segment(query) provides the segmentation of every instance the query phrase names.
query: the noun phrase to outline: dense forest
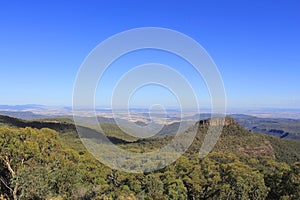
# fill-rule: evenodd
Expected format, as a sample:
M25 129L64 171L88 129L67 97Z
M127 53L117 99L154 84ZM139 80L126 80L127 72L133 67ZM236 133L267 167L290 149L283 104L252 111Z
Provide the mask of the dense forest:
M150 199L270 199L300 199L300 142L296 140L281 139L266 135L253 133L245 129L232 119L227 118L228 122L224 128L222 134L212 152L201 160L198 153L207 129L207 120L198 122L198 130L195 140L185 154L172 164L155 172L133 173L127 173L110 169L95 159L82 145L72 122L60 120L36 121L27 121L1 116L0 121L0 199ZM114 143L127 150L137 152L147 152L160 148L170 140L173 136L156 137L140 140L127 136L113 124L103 124L104 128Z

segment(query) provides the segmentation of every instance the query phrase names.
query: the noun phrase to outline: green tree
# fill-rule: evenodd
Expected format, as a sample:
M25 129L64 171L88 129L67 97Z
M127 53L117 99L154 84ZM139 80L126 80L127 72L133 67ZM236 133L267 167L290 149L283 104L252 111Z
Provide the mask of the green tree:
M57 132L49 129L43 129L21 128L21 129L5 127L0 127L0 142L1 148L0 153L1 175L0 174L1 187L9 198L18 199L25 199L44 198L47 196L55 196L62 193L65 196L71 196L71 194L78 181L76 165L77 159L77 153L71 150L64 150L58 137Z
M145 193L145 199L153 199L155 200L166 199L166 198L163 193L164 193L164 185L160 178L158 174L150 174L146 176L145 176L143 185Z

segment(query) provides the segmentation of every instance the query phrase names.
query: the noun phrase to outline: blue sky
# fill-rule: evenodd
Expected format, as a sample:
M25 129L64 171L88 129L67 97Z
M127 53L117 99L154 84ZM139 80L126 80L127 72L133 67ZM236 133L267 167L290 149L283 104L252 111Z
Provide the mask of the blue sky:
M82 62L92 49L102 41L115 34L129 29L141 27L163 27L179 31L193 38L203 46L213 59L218 67L223 79L227 95L228 105L232 107L277 107L300 108L300 36L300 1L218 1L210 0L200 1L71 1L15 1L0 1L0 89L1 93L0 104L23 104L72 105L72 98L73 86L77 73ZM148 103L152 102L160 95L152 95L160 92L154 87L149 87L137 94L137 104L142 104L142 96L147 95ZM121 75L122 70L115 67L107 77ZM99 105L107 103L107 98L98 94L97 101ZM148 57L140 55L135 58L140 62L146 62ZM193 74L183 70L189 80L194 80ZM159 55L163 63L169 56ZM175 98L171 95L167 96L161 95L168 103L168 98ZM156 55L151 51L149 56L153 59ZM203 86L198 87L205 93ZM207 100L204 94L204 102Z

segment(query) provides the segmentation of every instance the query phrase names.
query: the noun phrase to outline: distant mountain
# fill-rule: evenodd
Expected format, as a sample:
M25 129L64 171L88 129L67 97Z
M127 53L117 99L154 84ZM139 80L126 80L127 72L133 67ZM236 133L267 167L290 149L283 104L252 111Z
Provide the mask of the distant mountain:
M263 133L274 136L279 137L285 136L287 138L300 140L300 120L296 119L278 118L264 118L251 116L249 115L234 114L229 116L233 117L240 125L241 125L245 127L247 129L257 133Z
M253 158L258 157L262 157L266 156L275 158L276 160L291 163L300 161L300 140L282 139L264 134L254 133L246 129L237 122L237 121L230 117L226 117L225 125L222 131L222 133L215 146L213 151L217 151L227 153L231 153L242 156ZM189 151L198 151L207 133L208 128L210 119L205 120L200 120L198 123L198 132L195 139L193 143L189 149Z
M257 117L249 115L241 114L231 114L229 116L235 119L237 123L243 126L247 129L252 131L256 133L263 133L281 138L286 138L300 140L300 119L276 118L269 118ZM68 112L62 112L62 114L57 113L49 114L47 107L42 105L30 104L28 105L18 105L14 106L6 105L0 105L0 115L4 115L21 119L28 120L38 119L53 118L68 118L73 120L73 116ZM159 119L161 117L165 118L172 124L165 125L163 129L156 136L162 136L173 135L177 132L176 130L177 122L181 120L180 118L172 116L167 116L158 113L153 116ZM92 125L99 122L107 124L117 124L114 118L98 116L96 122L94 118L90 117L77 117L76 121L83 124L87 126ZM218 114L203 113L190 116L182 118L183 122L202 120L216 116ZM41 112L46 114L37 114L31 111L22 111L27 109L29 110L34 108L40 110L45 110ZM143 122L142 120L136 122L137 125L146 126L147 122ZM124 119L118 119L119 123L125 124L128 122ZM146 113L142 110L141 116L148 117L150 113Z
M22 110L34 108L41 108L45 107L44 105L34 104L27 104L25 105L0 105L0 110Z
M53 116L47 115L34 114L33 112L27 111L6 111L0 110L0 114L3 115L4 115L17 118L28 120L35 119L49 118Z
M277 118L269 118L257 117L249 115L241 114L230 114L232 115L227 115L235 119L235 121L247 129L252 131L256 133L262 133L270 135L281 138L285 138L294 139L300 140L300 121L299 119ZM212 115L209 113L200 113L202 114L197 114L191 117L187 117L183 119L186 120L201 120L209 118L216 116L218 116L218 114Z

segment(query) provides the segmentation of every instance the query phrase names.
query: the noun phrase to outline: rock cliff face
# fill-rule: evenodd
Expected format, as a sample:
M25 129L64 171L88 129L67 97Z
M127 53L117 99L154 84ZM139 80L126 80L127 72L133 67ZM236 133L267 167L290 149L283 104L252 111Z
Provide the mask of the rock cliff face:
M204 120L201 120L199 121L199 125L216 126L228 126L232 125L237 124L233 118L229 117L216 117L208 119Z

